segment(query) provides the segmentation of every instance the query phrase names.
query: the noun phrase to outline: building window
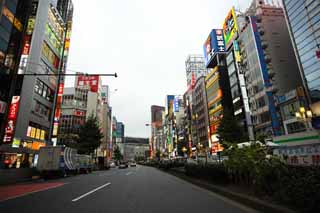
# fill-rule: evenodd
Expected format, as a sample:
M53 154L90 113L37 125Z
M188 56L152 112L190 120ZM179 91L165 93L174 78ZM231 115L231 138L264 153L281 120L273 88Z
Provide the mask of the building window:
M298 132L302 132L306 130L306 128L304 124L300 122L293 122L295 123L291 123L287 124L287 125L288 134L296 133Z

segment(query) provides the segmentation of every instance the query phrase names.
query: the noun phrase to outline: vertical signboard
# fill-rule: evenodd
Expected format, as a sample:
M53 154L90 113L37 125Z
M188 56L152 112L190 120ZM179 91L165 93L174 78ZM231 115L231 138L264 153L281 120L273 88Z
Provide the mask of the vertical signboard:
M21 57L18 70L18 74L24 74L25 72L26 66L27 68L28 57L30 53L31 43L31 41L34 29L35 23L35 17L37 12L38 6L38 2L34 1L33 3L32 1L32 8L30 16L28 20L26 32L23 39L23 45Z
M15 126L16 122L17 115L19 108L20 96L13 96L9 109L8 117L6 126L5 131L5 135L3 141L5 143L11 143L13 139Z
M210 63L210 62L214 56L218 53L225 53L226 49L225 47L225 43L222 29L213 29L205 42L203 48L204 53L205 61L207 68Z
M175 96L173 106L174 112L179 112L179 96Z
M59 120L61 115L61 111L62 97L64 89L64 85L62 82L60 85L59 83L58 92L56 106L55 112L54 119L53 129L52 136L56 137L58 133Z
M228 14L224 21L223 25L223 29L225 44L227 48L228 48L232 41L238 34L238 27L237 25L235 12L234 7L233 7Z

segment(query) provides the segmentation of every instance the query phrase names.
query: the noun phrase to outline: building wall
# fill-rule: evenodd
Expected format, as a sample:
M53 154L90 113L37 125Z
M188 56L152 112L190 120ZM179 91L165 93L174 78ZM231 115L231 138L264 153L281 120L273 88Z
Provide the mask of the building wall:
M7 114L11 100L11 96L17 94L12 94L13 91L9 88L15 88L16 82L13 77L17 73L18 69L17 64L18 66L21 56L21 51L23 47L23 34L26 29L26 25L31 9L31 0L20 0L13 2L9 0L6 1L2 0L0 3L0 74L1 72L0 79L1 84L0 87L0 104L1 108L0 113L0 139L2 143L3 136L7 118ZM1 14L4 9L7 9L14 17L17 22L21 23L20 27L14 26L5 14Z
M51 123L50 122L50 116L48 112L45 116L35 112L38 106L37 101L40 105L53 113L53 100L49 101L34 92L34 89L37 81L39 80L54 91L58 88L57 87L48 76L25 76L23 80L21 92L21 100L20 104L25 107L19 109L17 127L15 134L15 137L23 139L26 139L27 130L29 125L30 121L36 124L40 128L46 131L46 139L48 135ZM31 42L30 53L28 59L28 63L25 70L26 73L45 73L49 71L47 70L57 71L52 63L43 55L42 51L44 41L48 45L51 50L59 57L61 62L61 56L55 50L50 42L48 37L45 33L46 25L48 21L48 13L50 9L50 1L39 1L38 8L35 21L34 30L32 36ZM58 23L58 20L62 18L58 15L56 19Z
M197 131L197 136L199 140L200 143L207 147L210 145L208 141L208 136L209 120L207 100L205 78L204 76L198 79L195 86L195 106L194 110L196 115L197 127L196 125Z
M299 0L301 1L287 0L282 0L283 4L287 22L290 33L291 40L295 51L295 55L298 62L301 75L304 82L304 86L306 90L311 103L319 102L320 98L320 92L319 94L320 86L320 71L319 73L320 65L320 61L318 56L317 58L317 51L319 51L320 37L320 20L319 16L320 10L320 1ZM320 115L319 107L315 103L315 108L313 108L314 113L318 116Z

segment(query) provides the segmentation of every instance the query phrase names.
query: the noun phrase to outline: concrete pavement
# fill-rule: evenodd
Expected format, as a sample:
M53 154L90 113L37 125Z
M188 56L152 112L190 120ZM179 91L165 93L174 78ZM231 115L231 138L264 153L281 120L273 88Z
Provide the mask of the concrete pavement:
M86 175L81 175L47 182L62 183L58 186L50 189L29 194L0 202L0 212L21 213L35 213L39 212L52 213L66 212L71 213L75 212L80 213L90 212L125 213L172 213L198 213L196 212L205 213L219 212L224 213L257 212L252 209L186 182L171 175L150 167L137 166L132 168L124 169L113 169L106 171L96 172Z

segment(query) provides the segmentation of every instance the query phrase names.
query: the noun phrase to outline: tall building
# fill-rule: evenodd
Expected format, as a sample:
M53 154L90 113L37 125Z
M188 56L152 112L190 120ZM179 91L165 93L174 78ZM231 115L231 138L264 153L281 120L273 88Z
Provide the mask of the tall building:
M188 56L185 62L186 72L187 80L187 84L188 90L192 90L194 87L195 83L198 78L202 76L206 76L208 71L207 70L205 66L205 63L204 59L202 55L193 54Z
M231 91L234 114L236 118L240 123L243 128L244 132L248 134L250 140L254 140L254 134L252 124L251 115L245 81L244 74L241 64L241 60L239 48L237 40L239 37L240 30L243 25L245 21L244 15L237 13L233 7L229 12L223 23L223 31L226 48L226 60L229 77L230 87Z
M124 140L124 160L128 161L135 160L136 157L145 158L149 157L147 156L145 156L146 151L149 152L149 139L147 138L139 138L129 137L125 137Z
M301 0L297 1L291 0L284 0L282 1L288 27L289 29L290 37L293 45L294 51L301 75L308 100L312 110L314 119L315 121L313 126L318 129L320 125L319 119L320 115L320 48L320 2L318 1Z
M9 0L3 1L0 2L0 74L1 72L0 79L1 83L0 90L0 135L1 143L3 138L6 125L7 115L12 100L11 96L16 95L13 90L15 88L16 80L16 75L18 70L18 66L23 48L23 44L24 34L26 30L26 25L31 9L31 0L21 0L13 2Z
M15 131L17 115L21 99L19 92L16 88L16 83L21 76L17 76L19 64L20 60L25 48L23 43L27 26L29 16L32 11L32 0L18 0L14 1L8 0L1 0L0 3L0 83L0 149L1 147L0 156L0 169L13 167L13 162L17 162L15 167L19 167L21 162L28 158L29 165L32 166L33 162L33 157L31 153L30 158L28 154L21 154L21 151L19 141L14 141L14 131ZM13 159L10 164L5 164L9 159ZM15 150L11 148L15 146Z
M226 59L226 51L224 37L221 29L213 29L208 37L205 42L204 47L204 54L206 61L206 67L210 69L209 73L205 79L206 91L207 103L207 107L209 118L209 127L207 131L208 136L211 153L215 153L220 150L213 149L219 144L219 140L217 137L217 129L219 125L225 111L228 111L228 113L233 113L233 106L228 72L227 68Z
M61 104L63 88L63 79L58 79L57 76L49 76L43 75L39 76L27 75L23 74L52 74L61 72L64 58L64 47L67 33L66 20L61 17L60 12L56 7L58 1L38 1L34 0L32 3L32 10L28 20L28 24L24 40L24 48L19 67L18 74L21 74L18 79L16 89L16 94L20 96L20 105L25 106L20 108L17 117L16 128L14 134L14 138L19 141L23 141L36 149L50 142L51 134L56 137L57 133L58 122L60 118L60 110L56 111L54 109L55 94L58 94L56 104ZM52 129L53 116L56 124ZM70 8L72 4L71 1L68 1Z
M151 142L152 150L153 155L155 155L157 151L163 152L163 142L164 144L163 137L163 114L165 110L165 107L153 105L151 107Z
M75 134L79 134L80 128L80 126L84 124L86 120L87 108L88 94L88 90L86 89L74 87L66 87L68 88L64 88L63 96L62 98L61 115L59 127L59 135ZM64 143L63 139L58 143Z
M193 110L196 122L196 127L195 125L198 142L204 146L205 147L210 147L211 145L208 135L209 123L208 107L206 90L206 86L205 77L203 76L199 78L198 79L195 84L194 93L195 97L194 98L194 106Z
M253 1L246 13L246 23L241 29L239 40L239 46L241 53L241 65L245 75L247 89L253 124L256 135L278 136L285 133L282 124L282 120L278 98L295 89L302 85L301 79L291 43L288 39L289 33L287 29L283 12L281 8L274 5L265 4L264 1Z

